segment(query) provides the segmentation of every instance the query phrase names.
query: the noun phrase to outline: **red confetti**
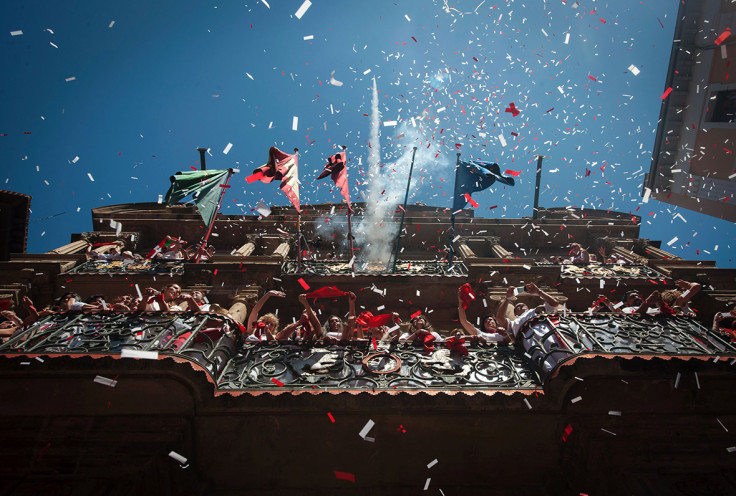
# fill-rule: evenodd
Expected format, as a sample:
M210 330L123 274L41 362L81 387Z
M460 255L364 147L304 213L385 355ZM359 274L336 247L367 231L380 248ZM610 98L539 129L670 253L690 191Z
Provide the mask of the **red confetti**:
M412 36L411 38L416 42L417 42L416 38Z
M505 109L505 112L510 113L512 113L512 116L517 116L521 113L520 112L515 106L514 102L509 103L509 107Z
M217 275L218 270L217 267L214 271L213 275Z
M230 188L231 186L232 185L220 184L219 187L224 188Z
M572 433L573 429L570 423L568 425L564 430L562 440L563 438L563 442L566 442L570 434Z
M275 378L272 378L271 381L279 387L283 387L284 385L284 383Z
M418 311L416 312L409 317L412 319L413 319L420 315L421 315L421 311Z
M590 75L587 77L593 81L596 81L597 83L597 79L594 77Z
M662 94L661 99L664 100L672 92L672 88L670 87Z
M490 207L491 210L497 208L498 205L495 205L493 206Z
M469 193L465 193L465 198L474 208L478 208L479 206L479 204L474 200L472 198Z
M49 441L47 444L42 450L38 456L36 462L40 461L50 446L51 444Z
M721 45L731 34L730 28L726 28L726 30L716 38L715 43L717 45Z
M310 286L302 279L304 278L299 278L298 281L300 285L305 289L303 290L309 290L310 288Z
M354 474L345 472L335 471L335 475L336 479L345 480L355 483L355 478Z
M508 170L505 170L505 174L517 177L520 175L520 171L516 171L510 170L506 169Z
M462 146L462 144L460 143L455 143L456 150L457 149L459 150Z
M374 350L377 350L377 343L375 337L376 336L372 336L372 342Z
M335 420L333 416L329 411L327 414L330 419L332 423L335 423Z

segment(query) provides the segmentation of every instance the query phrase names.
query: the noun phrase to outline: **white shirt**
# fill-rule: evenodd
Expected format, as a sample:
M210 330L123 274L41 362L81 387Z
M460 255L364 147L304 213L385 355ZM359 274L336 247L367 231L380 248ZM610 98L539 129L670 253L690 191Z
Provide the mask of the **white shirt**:
M440 335L434 331L429 331L432 336L434 336L436 341L439 342L443 342L446 340ZM404 341L408 339L413 333L406 332L401 335L399 339L400 341Z

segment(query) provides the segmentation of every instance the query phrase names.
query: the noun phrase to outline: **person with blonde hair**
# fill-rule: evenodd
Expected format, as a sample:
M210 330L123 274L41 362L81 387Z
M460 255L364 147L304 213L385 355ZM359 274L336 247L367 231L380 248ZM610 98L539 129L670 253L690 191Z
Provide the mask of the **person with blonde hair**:
M278 317L274 313L269 313L259 316L261 310L264 304L273 296L283 298L286 296L284 292L272 290L264 294L254 306L248 317L246 328L247 340L250 341L275 340L274 336L278 333L279 323Z

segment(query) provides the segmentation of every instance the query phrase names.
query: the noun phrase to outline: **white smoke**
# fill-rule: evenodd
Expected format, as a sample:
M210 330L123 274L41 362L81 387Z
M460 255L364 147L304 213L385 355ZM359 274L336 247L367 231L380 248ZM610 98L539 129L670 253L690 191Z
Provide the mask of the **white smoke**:
M355 229L356 245L361 248L360 257L363 261L380 262L387 266L394 251L399 226L399 222L393 218L398 206L404 202L412 157L413 147L417 149L408 200L412 200L412 194L423 185L427 187L433 180L431 173L450 163L445 156L439 155L438 142L433 146L423 135L415 120L411 119L411 125L404 123L399 127L395 142L397 149L389 152L386 164L381 168L380 159L381 153L379 132L380 126L380 117L376 82L374 77L369 139L370 149L368 158L367 189L365 196L366 207L362 219Z

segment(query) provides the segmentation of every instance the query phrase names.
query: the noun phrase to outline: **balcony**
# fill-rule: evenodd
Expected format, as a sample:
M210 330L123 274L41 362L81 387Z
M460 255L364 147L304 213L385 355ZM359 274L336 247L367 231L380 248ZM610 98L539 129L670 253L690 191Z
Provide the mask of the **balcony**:
M395 271L380 262L355 262L355 273L385 275L422 275L463 276L469 274L466 267L461 261L455 261L450 269L447 262L432 260L410 260L397 263ZM350 275L353 271L349 262L345 260L336 260L332 261L324 260L315 261L304 260L301 268L303 274L318 275ZM299 272L296 260L289 260L282 265L282 274L295 274Z
M105 274L118 275L141 274L155 275L164 274L179 274L183 273L185 260L156 260L145 259L141 260L93 260L87 261L77 266L64 274Z
M646 317L599 314L593 315L540 316L528 323L526 330L533 326L535 339L508 346L497 346L466 337L463 350L444 343L434 343L431 349L409 343L375 343L364 341L353 341L330 345L324 342L243 342L236 326L222 315L206 313L71 313L48 316L0 346L0 355L105 355L157 359L167 357L194 362L204 369L220 392L297 391L327 391L335 393L346 390L395 392L446 391L473 393L480 391L527 390L543 386L558 367L571 358L583 356L705 357L736 356L736 346L688 317Z
M647 279L660 280L664 277L660 272L648 266L640 264L604 264L600 263L578 264L558 264L542 262L536 262L536 265L542 267L548 267L552 266L560 268L560 276L565 277L582 279L584 278L599 279L603 278L608 279Z

